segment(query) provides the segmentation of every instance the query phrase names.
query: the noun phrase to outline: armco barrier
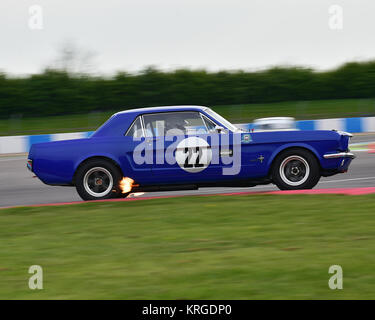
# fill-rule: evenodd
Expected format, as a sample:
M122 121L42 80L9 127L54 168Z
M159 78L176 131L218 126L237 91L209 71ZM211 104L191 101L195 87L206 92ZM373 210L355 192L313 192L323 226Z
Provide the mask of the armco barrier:
M24 153L29 151L32 144L44 142L56 141L74 139L86 138L90 136L93 132L77 132L75 133L69 133L47 134L40 135L20 136L8 136L0 137L0 154Z
M331 119L305 120L297 121L297 128L301 130L331 130L333 129L345 131L353 133L370 132L375 132L375 117L362 117L358 118L341 118ZM24 153L28 152L32 144L36 143L54 141L74 139L85 138L89 137L94 132L78 132L74 133L65 133L40 135L20 136L8 136L0 137L0 154ZM246 124L239 124L239 126L248 130L253 129L253 124L250 123Z

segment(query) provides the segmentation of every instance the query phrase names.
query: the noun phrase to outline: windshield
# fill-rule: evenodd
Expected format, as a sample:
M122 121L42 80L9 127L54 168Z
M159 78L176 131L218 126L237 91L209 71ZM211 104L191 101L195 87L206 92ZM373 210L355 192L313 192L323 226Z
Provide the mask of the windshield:
M213 118L222 124L226 127L233 132L235 132L239 131L239 128L238 128L232 124L227 120L217 113L211 109L210 108L206 108L204 111Z

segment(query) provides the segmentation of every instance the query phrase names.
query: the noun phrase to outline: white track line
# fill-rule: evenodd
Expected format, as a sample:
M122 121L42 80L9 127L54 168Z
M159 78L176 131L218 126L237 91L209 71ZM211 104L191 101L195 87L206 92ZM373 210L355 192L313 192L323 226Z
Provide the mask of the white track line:
M367 180L375 180L375 176L373 177L355 178L345 179L335 180L321 181L317 184L329 183L340 182L354 181ZM270 184L267 184L269 185L263 185L252 187L245 188L247 187L241 188L232 188L231 190L236 189L234 190L241 189L256 189L269 188L269 187L274 185Z
M370 180L375 179L375 177L366 177L362 178L356 178L346 179L336 180L322 181L318 183L323 183L340 182L353 181L366 180Z
M269 185L262 185L251 187L242 187L236 188L238 187L228 188L229 191L227 192L233 192L233 190L238 190L240 193L240 190L247 190L260 189L264 189L264 188L268 189L271 187L277 187L272 184L267 184ZM344 179L336 180L320 181L318 184L330 183L339 182L355 181L366 180L375 180L375 176L373 177L356 178ZM206 188L199 189L204 191L205 192L209 193L217 190L217 188L208 188L205 190L204 189ZM199 192L198 189L197 192Z
M365 142L361 142L351 143L350 142L349 147L353 146L366 145L371 144L375 144L375 142L373 141L363 141Z

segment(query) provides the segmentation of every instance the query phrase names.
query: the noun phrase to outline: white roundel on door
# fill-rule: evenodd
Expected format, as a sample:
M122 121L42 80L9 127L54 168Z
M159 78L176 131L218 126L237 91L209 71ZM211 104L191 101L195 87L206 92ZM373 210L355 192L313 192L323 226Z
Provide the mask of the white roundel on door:
M207 141L201 138L197 137L190 137L181 141L177 146L176 153L176 160L179 166L184 170L191 173L194 173L202 171L207 168L210 163L212 159L212 151L210 146Z

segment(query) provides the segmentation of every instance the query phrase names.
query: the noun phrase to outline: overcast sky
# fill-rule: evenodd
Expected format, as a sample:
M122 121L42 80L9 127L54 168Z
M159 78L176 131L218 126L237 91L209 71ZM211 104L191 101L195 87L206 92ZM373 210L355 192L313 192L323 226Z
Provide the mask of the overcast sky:
M253 70L274 65L303 65L319 69L328 69L347 61L375 59L375 0L159 0L0 0L0 70L14 74L36 73L53 62L64 43L73 43L84 51L95 52L93 71L109 74L119 70L136 71L152 64L166 70L182 67L205 68L210 70L231 69ZM343 29L334 29L341 26L336 13L329 13L330 5L340 5L343 10ZM39 5L42 10L42 25L35 22L39 15L28 9L33 5Z

